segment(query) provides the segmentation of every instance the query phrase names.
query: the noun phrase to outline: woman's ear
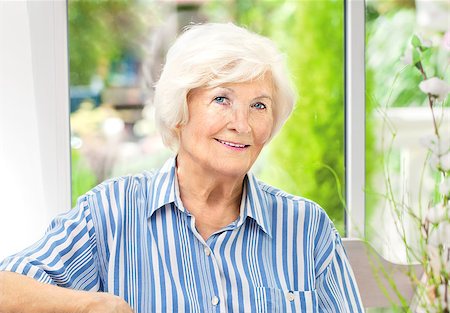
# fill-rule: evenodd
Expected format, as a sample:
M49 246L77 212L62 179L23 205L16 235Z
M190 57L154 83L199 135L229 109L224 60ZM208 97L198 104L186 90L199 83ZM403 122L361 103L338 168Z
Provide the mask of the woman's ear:
M182 130L185 124L179 123L175 126L174 131L175 133L178 138L179 141L180 139Z

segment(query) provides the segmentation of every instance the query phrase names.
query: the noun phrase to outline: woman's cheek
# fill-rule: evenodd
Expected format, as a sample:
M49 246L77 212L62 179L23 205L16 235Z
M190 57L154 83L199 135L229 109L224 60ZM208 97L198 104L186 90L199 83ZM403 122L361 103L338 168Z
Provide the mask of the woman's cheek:
M255 139L259 145L264 144L267 142L270 137L272 131L273 123L268 123L264 125L266 127L262 127L256 132L255 133Z

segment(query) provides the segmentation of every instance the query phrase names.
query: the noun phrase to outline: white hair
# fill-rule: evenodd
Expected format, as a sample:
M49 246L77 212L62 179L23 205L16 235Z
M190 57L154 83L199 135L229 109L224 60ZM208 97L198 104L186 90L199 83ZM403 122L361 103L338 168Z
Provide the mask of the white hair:
M156 87L154 101L156 123L165 145L177 152L179 145L179 139L178 126L184 125L188 120L187 96L190 90L200 87L213 87L226 83L246 82L260 78L269 72L274 88L274 103L273 107L274 125L270 139L276 134L292 112L297 97L286 64L284 56L279 51L271 40L230 23L208 23L199 25L190 26L185 32L181 34L169 50L166 57L166 62Z

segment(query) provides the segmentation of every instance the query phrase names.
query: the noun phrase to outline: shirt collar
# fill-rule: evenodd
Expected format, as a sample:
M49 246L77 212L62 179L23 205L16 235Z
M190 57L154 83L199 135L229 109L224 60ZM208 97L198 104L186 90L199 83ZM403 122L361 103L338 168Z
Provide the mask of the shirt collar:
M269 201L266 193L262 190L259 182L257 178L251 173L247 173L246 178L246 182L243 195L243 200L241 204L241 217L249 217L255 220L262 230L271 237L271 221L269 217Z
M155 211L156 211L167 204L174 203L178 205L182 203L179 197L178 185L176 177L176 161L175 157L170 157L158 171L150 175L150 181L148 185L147 218L151 217ZM180 206L180 210L184 211L184 207Z
M165 163L152 177L149 185L148 196L149 196L147 218L151 217L155 211L167 204L174 203L181 212L186 212L180 197L178 182L176 174L176 157L170 157ZM240 213L240 220L245 221L246 217L254 219L264 232L270 236L271 232L271 225L269 217L269 203L265 192L263 192L257 179L251 172L246 175L243 194L241 202Z

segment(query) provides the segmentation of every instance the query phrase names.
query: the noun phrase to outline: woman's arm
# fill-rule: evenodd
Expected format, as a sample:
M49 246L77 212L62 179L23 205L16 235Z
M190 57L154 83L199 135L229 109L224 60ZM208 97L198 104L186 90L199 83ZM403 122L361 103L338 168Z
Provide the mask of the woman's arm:
M85 196L80 198L75 208L55 218L43 238L28 248L0 262L0 313L23 312L79 313L83 312L96 313L132 313L131 308L125 301L114 295L102 292L97 292L103 290L101 275L98 267L96 234L89 206L89 197Z
M339 235L335 229L333 229L334 235L334 246L327 265L322 272L316 279L316 289L318 293L319 301L319 306L322 312L336 312L363 313L364 311L357 284L352 270Z
M47 313L66 313L132 313L133 311L124 300L116 296L106 293L81 291L63 288L47 284L41 283L29 277L20 274L9 272L0 272L0 312L3 313Z

